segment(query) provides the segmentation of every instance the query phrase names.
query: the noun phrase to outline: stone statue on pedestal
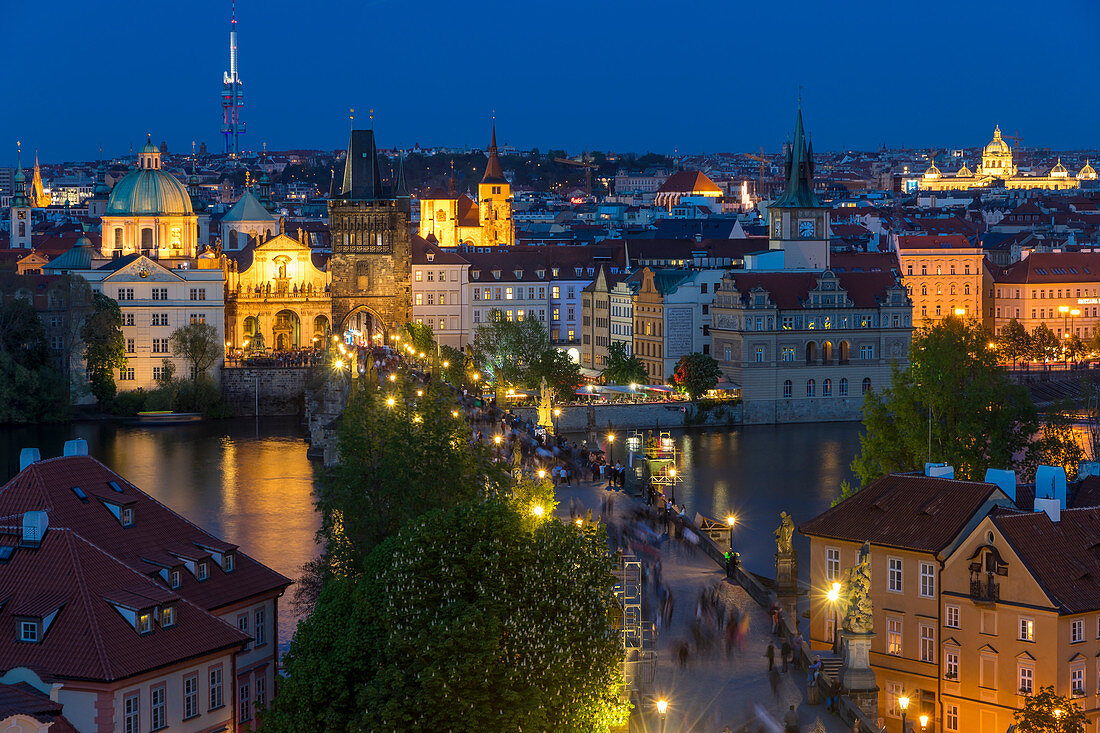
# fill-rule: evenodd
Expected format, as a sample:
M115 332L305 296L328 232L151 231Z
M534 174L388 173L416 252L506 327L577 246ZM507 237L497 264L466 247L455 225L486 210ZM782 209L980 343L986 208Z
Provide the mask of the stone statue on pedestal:
M789 514L785 511L780 514L781 522L774 534L777 550L775 556L776 588L777 598L784 608L789 618L797 620L798 582L797 553L793 547L793 535L795 527Z
M865 542L860 551L858 564L846 571L843 584L844 590L843 609L845 613L842 626L847 631L864 634L873 632L873 608L870 596L871 573L870 568L870 550L869 543Z
M788 513L784 511L780 514L781 519L781 523L775 532L777 548L777 552L781 554L793 552L793 540L794 526L793 521Z
M552 420L551 391L544 376L540 382L538 413L538 426L552 431Z
M843 661L839 676L842 689L863 711L873 718L877 716L878 689L874 673L870 665L869 653L871 641L874 637L871 595L870 542L865 542L860 551L857 564L845 573L839 612L844 614L840 636L843 643Z

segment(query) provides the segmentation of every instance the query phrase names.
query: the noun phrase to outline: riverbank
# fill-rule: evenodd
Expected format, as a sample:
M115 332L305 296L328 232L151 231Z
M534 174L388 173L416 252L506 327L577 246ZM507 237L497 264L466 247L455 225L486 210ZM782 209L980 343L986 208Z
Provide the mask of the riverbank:
M607 432L609 428L616 430L627 429L666 429L696 427L734 427L742 422L742 405L740 401L720 401L700 400L695 401L641 402L616 402L561 405L553 419L555 433ZM538 420L537 407L517 406L510 410L525 420L534 421Z

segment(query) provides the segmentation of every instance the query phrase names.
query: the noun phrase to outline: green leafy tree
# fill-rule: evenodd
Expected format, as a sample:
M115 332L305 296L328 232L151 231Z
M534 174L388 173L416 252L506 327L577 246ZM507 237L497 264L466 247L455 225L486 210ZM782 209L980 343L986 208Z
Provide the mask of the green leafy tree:
M578 527L547 518L534 524L513 503L495 499L461 504L448 511L437 510L417 519L370 554L362 579L336 579L323 589L313 614L301 622L282 665L287 677L262 721L264 731L341 730L534 731L605 732L624 723L630 706L620 697L622 650L611 620L614 578L603 531L594 527Z
M85 345L84 355L87 373L93 394L100 405L105 407L110 404L116 392L114 371L126 367L125 342L122 330L122 316L117 302L101 293L95 293L91 312L86 319L81 329L81 339Z
M545 378L560 400L570 399L573 395L575 390L583 381L579 365L575 362L563 351L553 348L545 348L534 358L523 380L524 385L531 389L537 389L541 384L541 380Z
M170 335L169 339L173 353L183 358L190 364L194 382L206 376L207 372L224 354L217 330L213 325L200 322L194 322L178 328Z
M1044 323L1040 323L1033 330L1030 336L1030 359L1037 361L1057 361L1060 357L1060 345L1056 336Z
M66 381L59 371L44 363L33 369L19 363L10 352L2 351L0 355L0 423L36 423L61 421L68 418Z
M482 372L483 378L494 383L500 399L503 388L524 383L529 368L542 353L549 348L549 338L546 329L535 319L527 318L522 321L508 321L502 311L495 309L487 315L487 321L475 330L472 347L468 350L476 368Z
M47 363L49 359L49 347L44 326L29 302L21 298L17 298L0 305L0 350L11 356L14 362L29 369L34 369Z
M987 468L1014 467L1016 454L1026 453L1039 427L1037 411L1025 387L1011 383L997 363L996 353L987 347L991 336L980 324L948 316L929 328L922 329L913 336L908 369L893 365L890 386L880 391L868 391L864 401L864 430L860 452L851 464L863 487L884 474L919 469L929 457L953 465L956 477L981 481ZM931 452L927 442L931 424Z
M1063 347L1065 352L1065 358L1070 361L1079 361L1085 354L1087 349L1085 344L1080 337L1075 334L1070 334L1064 341Z
M1014 368L1018 359L1027 359L1031 352L1030 336L1025 327L1014 317L1007 325L1002 328L997 347L1003 359L1011 360Z
M1063 403L1047 415L1037 439L1034 440L1032 454L1028 457L1029 467L1031 471L1039 464L1063 467L1070 480L1074 480L1077 475L1080 462L1086 460L1086 452L1078 440L1070 416L1074 411L1074 406L1069 403Z
M641 384L647 384L650 379L640 358L633 354L628 355L625 343L620 341L614 341L608 345L608 358L607 365L601 373L605 383L618 385Z
M425 358L431 359L435 351L435 343L434 334L432 328L429 324L411 322L404 325L402 336L402 342L407 343L412 346L418 357L421 353L425 354Z
M690 398L695 399L713 388L717 385L721 372L718 362L709 355L697 352L681 356L673 372L672 383L679 390L686 393Z
M1089 724L1086 716L1074 700L1068 697L1056 694L1052 685L1040 689L1037 693L1027 696L1023 707L1014 712L1017 733L1083 733Z
M464 353L458 349L443 343L440 347L440 366L443 379L460 390L467 382L466 357Z
M319 537L326 545L330 568L341 573L355 573L361 560L382 540L396 533L406 522L423 512L498 493L506 487L507 476L492 463L487 447L469 445L470 431L463 418L453 415L453 396L434 383L418 397L414 387L400 379L381 390L363 388L352 391L338 428L337 439L340 463L327 471L319 484L317 506L323 520Z

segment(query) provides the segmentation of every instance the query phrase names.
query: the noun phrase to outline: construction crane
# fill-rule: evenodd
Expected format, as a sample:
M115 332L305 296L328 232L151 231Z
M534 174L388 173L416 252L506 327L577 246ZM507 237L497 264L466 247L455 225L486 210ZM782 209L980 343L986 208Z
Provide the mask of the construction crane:
M758 191L758 195L763 195L765 172L765 164L770 164L770 160L764 156L764 149L762 146L760 149L759 155L748 153L744 153L745 157L751 160L757 161L759 165L758 181L757 185Z
M1019 151L1020 143L1023 138L1019 134L1019 130L1017 129L1014 135L1006 135L1002 134L1002 139L1013 140L1014 142L1013 149L1014 153Z
M555 162L578 167L583 168L585 172L585 188L586 196L590 197L592 195L591 172L594 166L587 150L582 155L581 161L564 158L554 158Z

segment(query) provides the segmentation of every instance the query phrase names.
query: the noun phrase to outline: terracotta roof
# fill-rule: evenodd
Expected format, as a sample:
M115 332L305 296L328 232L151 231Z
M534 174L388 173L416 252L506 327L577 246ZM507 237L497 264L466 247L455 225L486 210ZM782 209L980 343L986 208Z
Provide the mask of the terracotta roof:
M759 287L769 292L772 301L781 309L801 308L809 299L809 292L817 288L822 273L810 271L758 272L730 271L730 278L739 292L745 297L753 289ZM898 285L896 277L888 272L836 272L840 288L845 290L856 308L876 308L886 297L887 290Z
M235 649L249 639L246 634L149 579L66 527L49 527L38 548L16 547L0 575L0 656L6 667L22 666L45 670L59 678L104 681L118 680L204 654ZM131 612L171 604L174 608L174 624L166 629L154 621L153 632L142 635L117 607L118 600L108 598L123 589L138 602L125 604ZM38 643L28 644L17 640L17 616L42 615L57 612ZM21 531L21 525L0 529L8 533ZM44 605L40 598L48 596L51 602Z
M495 132L495 123L493 124L491 140L485 172L481 183L507 183L499 160Z
M921 235L898 235L897 240L899 249L973 249L977 247L961 234L923 234Z
M456 251L470 263L470 283L488 285L501 282L538 282L572 280L590 281L595 275L595 268L600 264L624 268L623 246L614 246L614 240L609 240L599 245L556 245L472 247L460 247ZM493 278L493 270L501 270L501 280ZM544 277L538 277L537 270L544 270ZM514 270L522 270L519 279L515 274ZM555 267L559 270L556 278L553 273ZM588 267L593 268L593 274L588 273ZM581 268L581 274L576 274L576 268Z
M869 541L873 544L938 553L959 535L979 510L999 489L994 484L939 478L910 474L890 474L879 479L849 498L800 526L799 531L804 535L858 542Z
M994 281L1001 283L1026 283L1030 284L1055 283L1076 283L1100 281L1100 252L1033 252L1024 259L994 272Z
M443 248L416 235L412 235L411 239L412 259L412 264L416 265L443 264L469 264L468 260L458 253L454 247ZM432 261L428 260L428 254L432 254Z
M1045 512L1016 513L999 512L993 516L993 522L1052 601L1066 613L1078 613L1100 609L1100 507L1062 509L1059 522L1054 523Z
M63 707L61 703L52 701L49 696L25 682L13 684L0 684L0 723L15 715L23 715L28 716L40 722L48 724L50 733L76 733L77 729L62 715Z
M837 273L856 272L897 272L899 267L897 256L893 252L875 253L865 253L835 252L830 255L830 269Z
M696 193L722 193L722 189L703 173L696 171L678 171L668 178L658 189L656 193L681 193L685 194Z
M768 237L748 237L741 239L715 238L705 238L701 240L676 238L670 239L638 239L632 238L624 239L632 263L640 259L690 260L695 253L701 253L704 258L719 258L742 259L746 254L763 250L768 248ZM605 242L613 242L618 240L605 240Z
M0 489L0 522L11 524L29 510L42 510L48 513L51 525L71 528L92 543L147 577L157 577L165 566L184 566L184 558L208 557L214 551L236 550L234 546L206 532L146 494L98 461L88 456L72 456L43 460L30 465ZM209 611L261 594L281 593L292 581L239 551L235 551L235 571L226 574L217 562L209 561L209 579L200 582L189 572L182 572L182 586L176 591L188 600ZM106 500L134 506L135 520L132 526L124 528L105 504ZM89 498L83 502L72 488L79 486Z

